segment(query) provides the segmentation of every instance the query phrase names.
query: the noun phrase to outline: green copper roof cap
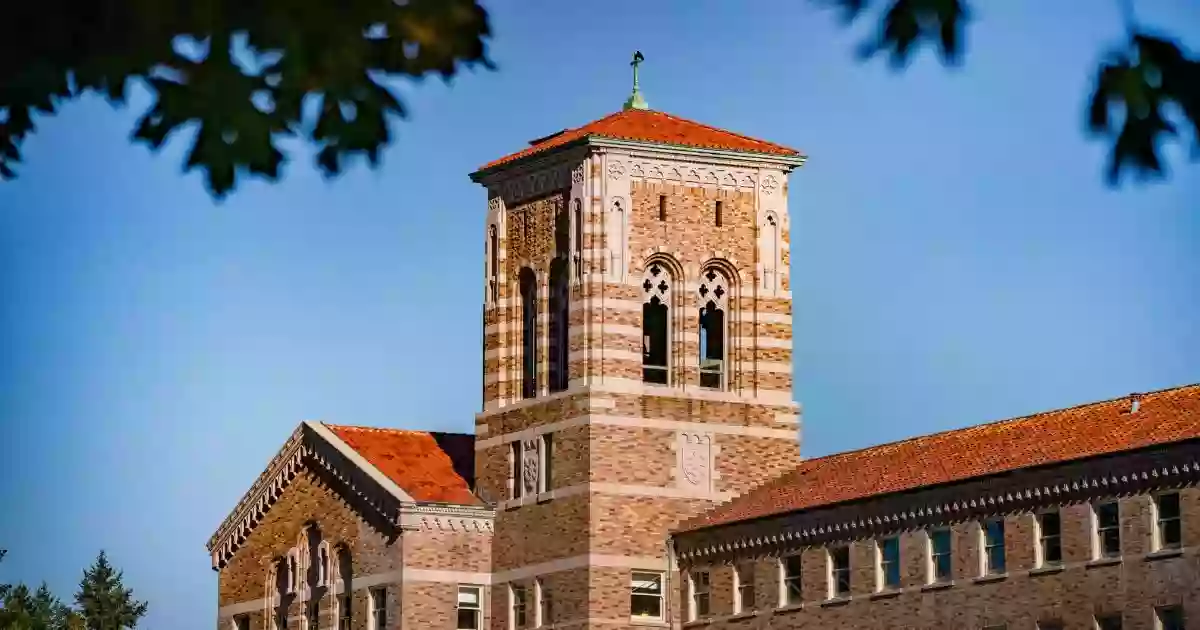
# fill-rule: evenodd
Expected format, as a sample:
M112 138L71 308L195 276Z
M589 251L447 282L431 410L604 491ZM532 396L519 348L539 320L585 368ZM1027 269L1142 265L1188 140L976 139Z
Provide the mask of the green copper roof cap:
M639 90L639 65L644 61L644 57L640 51L635 51L631 65L633 68L633 87L631 95L625 102L623 108L624 110L635 109L645 110L650 108Z

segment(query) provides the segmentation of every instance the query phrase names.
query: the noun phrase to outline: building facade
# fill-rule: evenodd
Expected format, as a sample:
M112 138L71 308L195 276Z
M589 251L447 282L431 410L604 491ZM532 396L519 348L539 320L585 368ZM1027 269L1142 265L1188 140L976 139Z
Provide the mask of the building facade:
M218 581L218 627L227 630L282 630L744 628L1030 628L1090 628L1119 614L1128 628L1152 628L1150 617L1182 613L1199 619L1200 499L1196 489L1200 389L1194 386L823 458L800 460L800 407L793 401L788 180L805 158L795 150L648 109L635 84L634 94L619 113L538 140L470 175L487 193L482 225L483 389L472 435L303 422L207 542Z
M208 543L219 578L219 624L236 628L571 628L667 627L679 621L667 533L676 524L788 470L799 460L799 406L793 401L787 198L789 173L805 159L795 150L648 109L637 92L624 109L587 125L534 141L528 148L484 166L471 177L488 191L483 233L483 400L472 437L304 422ZM470 467L461 463L463 447L474 451Z
M1191 386L965 429L803 462L796 470L682 526L671 537L679 558L685 628L825 628L1174 630L1200 626L1200 396L1200 387Z

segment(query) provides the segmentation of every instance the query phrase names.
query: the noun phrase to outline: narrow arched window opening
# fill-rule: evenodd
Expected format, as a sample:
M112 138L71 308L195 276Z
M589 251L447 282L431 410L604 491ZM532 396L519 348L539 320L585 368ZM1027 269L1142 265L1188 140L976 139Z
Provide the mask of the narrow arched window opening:
M665 221L667 216L667 195L659 195L658 221Z
M536 396L538 391L537 376L537 354L538 350L537 337L537 281L536 276L530 268L522 268L519 277L519 288L522 304L522 394L524 398L531 398Z
M764 288L768 290L776 290L779 286L778 278L780 262L779 255L780 248L779 243L779 228L777 219L774 214L768 214L765 227L766 232L762 249L762 261L764 273Z
M722 227L723 223L723 202L720 200L716 200L714 208L714 223L715 227Z
M574 225L574 253L573 260L576 277L581 279L582 275L584 238L583 219L581 205L579 200L574 200L574 213L573 217Z
M498 230L495 225L489 226L488 245L489 267L488 271L490 296L493 301L497 299L497 278L499 274Z
M705 388L722 389L726 381L726 307L728 295L725 278L714 269L709 269L703 274L699 292L701 307L699 314L699 326L700 340L699 357L700 385Z
M661 264L651 263L645 272L642 287L644 291L643 308L643 381L656 384L669 384L669 308L670 276Z
M552 392L561 391L567 388L569 381L569 348L570 344L569 333L569 301L570 285L566 260L558 259L551 264L550 285L549 323L550 327L549 388Z

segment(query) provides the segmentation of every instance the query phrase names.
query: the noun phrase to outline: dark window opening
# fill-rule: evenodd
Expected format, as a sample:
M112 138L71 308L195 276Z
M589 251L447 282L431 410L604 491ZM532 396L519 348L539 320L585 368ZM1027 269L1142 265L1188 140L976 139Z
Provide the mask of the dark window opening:
M569 382L569 351L570 347L569 328L569 296L570 286L566 260L558 259L552 265L550 275L550 296L549 313L550 317L549 390L553 392L565 390Z
M724 372L724 313L715 303L710 301L700 311L700 383L702 387L718 389L722 387Z
M520 274L519 280L522 305L522 392L523 398L531 398L536 396L538 391L537 374L538 345L537 340L537 281L534 272L527 268L523 268Z
M648 383L667 384L669 371L668 364L668 307L656 296L643 305L643 380Z
M578 200L576 199L574 213L574 230L575 236L574 253L575 276L582 279L582 270L583 260L582 253L584 245L584 236L582 215L582 211Z
M511 443L512 469L512 483L511 498L516 499L521 497L523 471L521 446L520 441L515 441Z
M716 227L721 227L723 222L723 202L719 200L715 202L714 215L714 222Z
M667 195L660 195L659 200L658 219L665 222L667 214Z
M830 598L849 596L851 589L851 582L849 548L842 546L830 550L831 575Z

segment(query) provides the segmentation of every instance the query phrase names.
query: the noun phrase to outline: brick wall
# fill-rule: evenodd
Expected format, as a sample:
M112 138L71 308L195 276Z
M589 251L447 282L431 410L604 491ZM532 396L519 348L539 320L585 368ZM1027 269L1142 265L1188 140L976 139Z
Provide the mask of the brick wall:
M851 547L852 594L848 599L827 599L829 573L827 549L838 542L802 548L804 603L782 609L778 597L781 577L778 554L742 558L757 564L757 611L734 616L732 598L725 594L732 586L732 565L703 566L713 574L713 615L688 626L714 628L932 628L977 629L1004 623L1009 630L1035 630L1039 621L1061 621L1066 628L1091 629L1095 614L1122 614L1125 629L1154 630L1155 607L1183 605L1187 619L1200 619L1200 489L1193 483L1180 489L1183 519L1182 551L1154 553L1151 545L1151 493L1109 497L1120 501L1121 557L1097 560L1093 552L1094 526L1091 501L1047 505L1004 515L1006 573L999 577L980 577L981 536L978 518L948 524L953 533L953 582L929 586L927 529L909 529L890 534L900 536L901 588L877 592L875 538L860 538L846 541ZM1061 513L1063 561L1060 566L1039 567L1036 562L1035 512L1057 508Z

